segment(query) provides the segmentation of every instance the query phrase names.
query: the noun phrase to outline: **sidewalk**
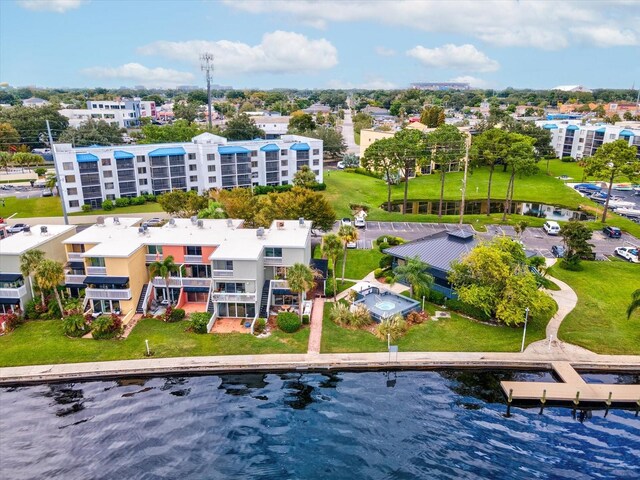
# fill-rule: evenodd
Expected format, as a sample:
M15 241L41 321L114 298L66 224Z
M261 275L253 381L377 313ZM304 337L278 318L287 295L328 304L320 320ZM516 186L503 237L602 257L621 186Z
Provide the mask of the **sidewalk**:
M310 333L308 345L308 354L319 354L321 346L322 328L324 309L324 299L320 298L316 298L313 302L312 313L310 321Z

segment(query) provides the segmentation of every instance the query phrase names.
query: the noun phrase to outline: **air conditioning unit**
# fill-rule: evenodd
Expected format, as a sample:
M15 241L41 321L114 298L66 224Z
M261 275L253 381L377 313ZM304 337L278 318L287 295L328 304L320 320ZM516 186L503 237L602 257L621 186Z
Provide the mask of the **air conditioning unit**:
M259 227L256 232L257 237L259 237L260 238L264 236L265 230L263 227Z
M116 225L120 225L120 221L118 217L114 217L113 220L113 224Z
M232 228L233 226L233 220L231 219L227 219L226 222L226 224L228 228Z
M204 228L204 223L202 219L198 219L196 223L198 228Z
M96 220L96 225L99 226L104 227L105 225L105 221L103 216L98 216Z
M22 229L23 233L30 235L32 234L31 229L29 225L27 225Z
M169 223L168 221L169 226L174 227L176 227L176 222L174 218L170 218Z
M47 235L48 233L48 227L46 226L40 226L40 231L41 235Z
M302 217L300 217L299 220L299 225L300 227L304 227L305 225L305 219Z
M198 218L199 217L195 216L196 215L190 217L191 223L194 225L196 225Z
M138 231L139 235L144 235L145 233L145 229L142 227L138 227Z
M277 227L277 229L284 229L285 225L285 222L283 221L277 221L276 225Z

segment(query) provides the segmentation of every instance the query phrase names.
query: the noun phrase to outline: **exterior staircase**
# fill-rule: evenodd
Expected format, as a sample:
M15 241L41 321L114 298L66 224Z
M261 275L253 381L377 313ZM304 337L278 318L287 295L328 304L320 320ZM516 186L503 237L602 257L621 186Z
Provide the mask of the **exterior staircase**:
M207 306L207 312L211 314L213 314L215 310L215 305L213 301L213 298L210 294L209 296L209 300Z
M266 280L263 285L262 293L260 302L260 306L259 317L262 318L267 318L268 314L267 310L267 306L269 293L270 280Z
M142 288L138 303L136 309L136 313L140 314L144 314L145 312L145 307L144 303L146 296L147 290L150 286L148 284L144 284Z

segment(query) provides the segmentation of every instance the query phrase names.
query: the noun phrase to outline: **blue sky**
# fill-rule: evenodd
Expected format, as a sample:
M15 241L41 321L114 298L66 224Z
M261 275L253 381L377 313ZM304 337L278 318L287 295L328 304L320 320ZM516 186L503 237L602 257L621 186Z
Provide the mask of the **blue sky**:
M460 80L479 87L551 88L563 84L581 84L591 88L604 87L619 88L640 87L640 0L568 1L489 0L485 1L380 0L374 1L240 0L128 1L90 0L0 0L0 81L16 86L31 85L50 87L89 87L205 85L199 66L199 54L208 51L215 55L214 83L241 88L406 88L411 82Z

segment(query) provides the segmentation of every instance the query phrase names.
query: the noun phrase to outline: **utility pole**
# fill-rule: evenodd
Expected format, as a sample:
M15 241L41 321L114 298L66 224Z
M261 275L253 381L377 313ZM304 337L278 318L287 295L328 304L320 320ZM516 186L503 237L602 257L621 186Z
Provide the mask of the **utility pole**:
M50 127L49 120L46 120L46 124L47 128L49 143L54 162L55 173L56 175L57 188L62 206L64 221L65 225L69 224L67 213L66 203L63 195L64 190L61 186L61 180L56 154L55 148Z
M210 131L212 128L212 111L211 88L211 81L213 69L214 68L213 63L214 58L213 54L209 53L205 53L200 56L201 62L201 70L205 72L206 82L207 82L208 114L208 124Z
M459 225L462 226L464 217L465 199L467 183L467 179L469 158L469 152L471 141L471 133L467 131L465 142L464 172L463 179L462 193L460 209L460 216Z

